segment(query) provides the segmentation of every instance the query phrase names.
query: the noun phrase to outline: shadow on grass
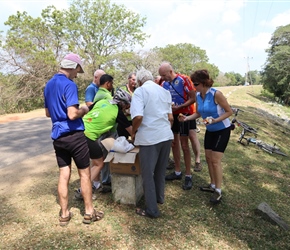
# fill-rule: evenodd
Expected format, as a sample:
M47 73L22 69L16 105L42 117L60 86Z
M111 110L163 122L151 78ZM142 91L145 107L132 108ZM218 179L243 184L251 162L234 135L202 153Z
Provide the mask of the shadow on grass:
M19 166L7 168L1 181L7 186L11 187L10 193L1 192L0 201L0 222L2 229L0 233L1 238L0 249L101 249L249 249L289 249L290 241L289 233L263 219L254 211L261 202L267 202L289 225L289 194L290 172L289 159L270 155L252 146L243 146L237 143L238 131L234 129L222 162L224 172L223 191L223 199L220 205L213 206L209 203L210 193L200 192L198 187L208 183L209 178L205 162L203 159L203 170L198 173L193 172L193 189L185 191L181 188L184 178L180 181L166 182L165 203L159 206L163 217L156 219L144 218L135 214L135 206L114 203L111 194L100 194L94 204L99 209L105 211L105 218L101 221L88 226L82 224L83 202L74 200L74 190L79 187L77 169L73 165L72 176L69 188L69 203L75 215L67 227L63 228L58 226L58 215L59 207L57 197L57 191L58 169L56 165L54 156L47 158L37 158L26 161ZM273 138L278 141L281 146L289 145L289 137L272 124L264 126L258 136L262 137L267 131L266 138ZM255 125L261 123L262 117L253 115L255 110L250 107L242 116L247 123ZM32 180L30 185L21 185L28 179ZM197 136L203 141L203 131ZM43 166L39 172L34 170L39 166ZM137 205L144 205L144 199Z

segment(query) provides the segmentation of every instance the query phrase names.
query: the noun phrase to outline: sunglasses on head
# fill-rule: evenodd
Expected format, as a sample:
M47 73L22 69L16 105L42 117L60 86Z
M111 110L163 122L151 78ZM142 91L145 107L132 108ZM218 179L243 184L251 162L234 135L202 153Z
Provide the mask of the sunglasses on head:
M200 85L200 83L194 83L194 86L196 86Z

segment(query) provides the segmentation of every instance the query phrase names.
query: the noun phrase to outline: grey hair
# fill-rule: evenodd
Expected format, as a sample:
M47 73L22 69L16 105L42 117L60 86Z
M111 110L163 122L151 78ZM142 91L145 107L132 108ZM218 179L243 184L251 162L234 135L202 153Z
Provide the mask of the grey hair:
M136 82L139 87L139 82L141 82L141 85L145 82L149 80L153 81L153 76L151 72L142 67L142 68L137 71L136 76Z

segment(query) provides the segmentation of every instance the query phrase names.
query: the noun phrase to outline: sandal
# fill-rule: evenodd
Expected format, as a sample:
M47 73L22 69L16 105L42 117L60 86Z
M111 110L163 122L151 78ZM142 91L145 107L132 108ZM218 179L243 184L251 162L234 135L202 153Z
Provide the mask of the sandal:
M85 214L83 219L83 223L86 224L91 224L92 222L101 220L104 216L104 212L102 211L96 211L95 208L92 214Z
M195 172L200 172L202 170L202 166L201 163L197 163L196 161L194 169Z
M137 214L144 217L153 218L158 218L153 216L152 216L146 212L146 210L141 208L137 208L136 210L136 214Z
M68 224L71 219L73 215L73 213L71 212L68 213L70 214L66 217L62 217L61 214L62 214L60 209L59 216L59 224L60 226L64 226L68 225Z

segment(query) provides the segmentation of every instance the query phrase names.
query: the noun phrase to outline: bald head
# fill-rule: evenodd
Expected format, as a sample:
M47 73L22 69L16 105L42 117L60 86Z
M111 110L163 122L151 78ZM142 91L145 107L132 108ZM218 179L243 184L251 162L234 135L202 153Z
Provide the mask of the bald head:
M169 82L173 80L176 76L175 72L174 72L173 68L170 63L166 62L164 62L160 65L159 69L159 73L161 77L164 81L168 81Z
M105 74L105 71L100 69L97 69L94 73L94 78L93 82L98 86L100 86L100 77Z

